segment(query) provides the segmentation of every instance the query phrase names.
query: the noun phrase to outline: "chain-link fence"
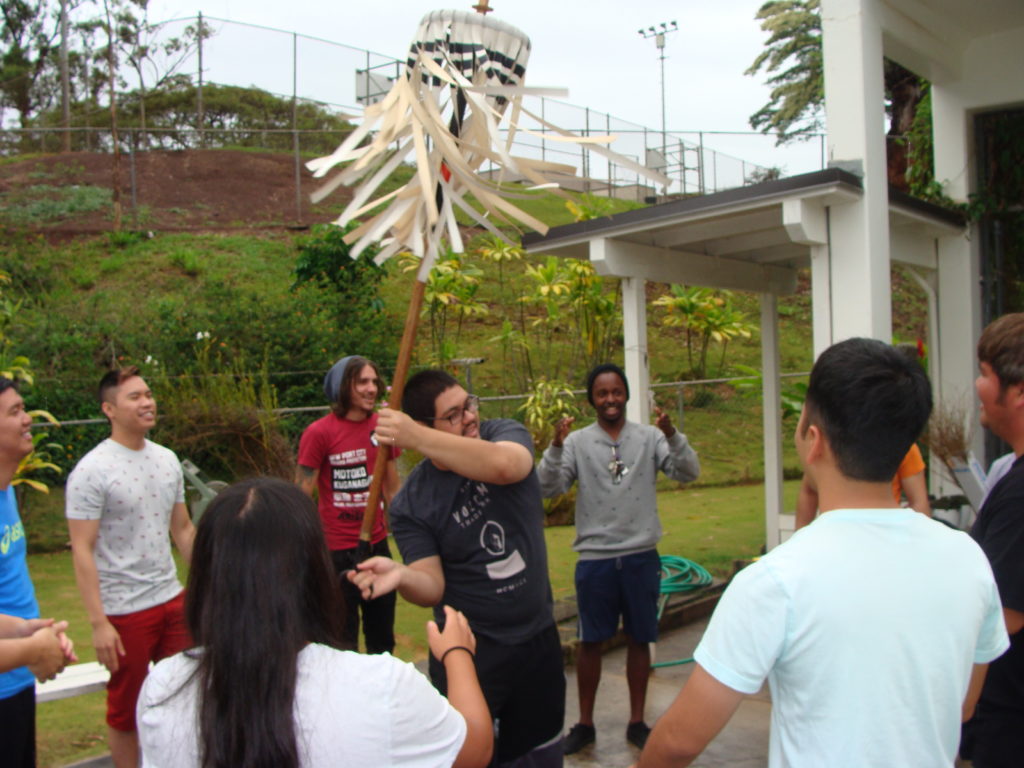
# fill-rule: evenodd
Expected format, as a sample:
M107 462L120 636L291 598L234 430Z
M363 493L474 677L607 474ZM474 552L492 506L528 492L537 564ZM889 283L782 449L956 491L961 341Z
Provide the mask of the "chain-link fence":
M159 130L124 129L118 144L128 153L151 147L183 149L207 146L214 139L217 143L294 151L297 181L303 156L328 152L342 138L298 129L298 106L304 103L316 104L357 120L364 105L379 99L402 73L403 61L357 47L287 31L200 15L153 24L154 72L172 66L170 61L159 61L160 41L183 37L188 27L208 30L172 65L195 86L194 104L180 115L181 126ZM522 126L537 135L517 131L513 144L515 154L572 165L579 176L578 191L644 201L662 193L635 172L595 154L551 140L550 124L583 136L614 135L613 150L631 160L660 171L671 179L668 194L706 194L768 179L776 175L816 170L824 165L824 136L816 136L807 144L773 148L774 138L756 132L666 131L655 130L603 112L544 97L527 97L526 106L538 119L523 115ZM211 125L204 106L204 91L212 84L253 87L293 101L291 125L277 122L242 132ZM8 127L0 133L0 152L25 151L27 147L45 152L59 151L69 130L82 138L78 145L96 151L109 151L112 145L110 128L103 128L99 106L95 115L84 115L69 128L18 130ZM132 70L120 73L136 95L140 89L140 79ZM768 164L742 160L738 153L772 158ZM239 56L239 51L258 52L260 65L254 68L251 55ZM716 143L732 147L729 152L710 146Z
M686 434L700 456L702 468L699 484L720 485L762 481L764 476L761 380L747 377L659 383L652 386L653 403L669 414L675 426ZM37 422L33 428L47 430L45 442L55 444L50 456L68 472L81 456L110 433L105 418L60 421L58 425ZM289 407L278 409L279 426L296 450L300 434L311 422L327 413L327 406ZM521 420L526 394L481 397L481 418L510 418ZM787 475L797 476L798 464L791 440L784 435L783 454ZM808 373L784 374L783 392L798 382L806 381ZM410 454L403 462L403 471L407 471L419 457ZM785 422L788 427L795 427L796 413L790 412ZM581 390L576 393L579 405L585 405L585 393ZM213 479L230 480L234 478L217 476ZM590 422L589 413L581 421ZM200 463L200 470L211 471ZM197 457L181 455L183 459ZM52 478L61 483L64 478Z

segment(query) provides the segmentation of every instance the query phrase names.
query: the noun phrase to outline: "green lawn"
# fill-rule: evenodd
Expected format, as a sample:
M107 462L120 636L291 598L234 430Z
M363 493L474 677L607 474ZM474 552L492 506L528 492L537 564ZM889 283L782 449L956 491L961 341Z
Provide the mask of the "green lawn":
M678 555L698 562L719 577L729 575L734 559L757 556L764 542L763 485L735 486L686 490L671 488L659 491L658 500L665 533L659 548L662 554ZM39 766L60 766L105 751L105 694L101 692L38 706ZM89 625L77 594L69 552L30 555L29 564L43 615L69 620L77 651L82 661L95 661ZM571 596L576 557L570 548L575 529L569 527L546 528L552 586L556 599ZM399 600L396 621L396 656L408 660L421 660L426 654L424 624L430 617L430 611ZM793 506L798 483L787 482L786 491L787 506ZM186 570L179 564L183 579Z

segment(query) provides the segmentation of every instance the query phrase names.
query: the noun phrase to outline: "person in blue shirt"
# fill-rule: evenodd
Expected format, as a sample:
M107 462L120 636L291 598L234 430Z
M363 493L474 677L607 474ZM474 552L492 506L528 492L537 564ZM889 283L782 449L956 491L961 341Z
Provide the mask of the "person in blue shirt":
M0 639L0 689L0 742L3 746L4 766L33 768L36 764L35 739L35 679L51 679L70 661L76 660L71 643L65 633L68 623L39 618L39 610L27 566L25 532L19 516L12 482L21 460L34 450L30 430L32 419L25 409L24 402L13 381L0 375Z

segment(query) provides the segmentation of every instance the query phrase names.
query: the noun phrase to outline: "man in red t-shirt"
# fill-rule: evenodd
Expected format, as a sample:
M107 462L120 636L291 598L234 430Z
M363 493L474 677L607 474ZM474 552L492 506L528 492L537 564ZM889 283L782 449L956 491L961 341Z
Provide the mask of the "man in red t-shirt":
M355 567L357 546L378 449L374 431L377 423L376 400L383 388L377 365L363 357L351 356L340 359L324 378L324 391L333 411L307 427L300 440L296 483L311 497L317 494L321 522L345 598L346 612L345 635L352 648L357 649L361 611L366 652L371 653L391 652L394 647L395 594L365 602L343 573ZM382 502L371 535L371 554L390 557ZM383 499L390 501L400 484L395 462L396 452L391 448L383 486Z

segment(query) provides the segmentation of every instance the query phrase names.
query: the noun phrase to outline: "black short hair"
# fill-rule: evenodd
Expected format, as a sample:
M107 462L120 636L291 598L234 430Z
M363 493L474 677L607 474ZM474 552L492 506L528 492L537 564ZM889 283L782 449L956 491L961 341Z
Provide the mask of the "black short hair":
M406 383L403 393L402 402L402 410L414 420L427 423L433 426L433 420L435 416L435 404L438 397L452 387L460 385L458 381L451 375L443 370L435 369L427 369L414 374Z
M4 376L0 376L0 394L12 388L16 391L19 391L19 386L17 381L8 378Z
M841 473L851 479L868 482L891 481L907 452L923 431L932 409L931 387L922 366L888 344L874 339L854 338L833 345L823 352L812 369L806 398L804 429L813 424L819 428L827 439Z
M630 394L628 381L624 372L620 367L612 363L604 363L594 367L587 375L586 384L586 391L588 402L594 406L593 393L593 389L594 383L597 377L605 373L613 373L619 376L625 388L626 400L628 401Z
M116 389L125 381L131 378L141 375L138 366L130 366L122 368L110 370L101 378L98 389L98 399L101 406L104 402L113 401L114 396L111 396L111 392Z

